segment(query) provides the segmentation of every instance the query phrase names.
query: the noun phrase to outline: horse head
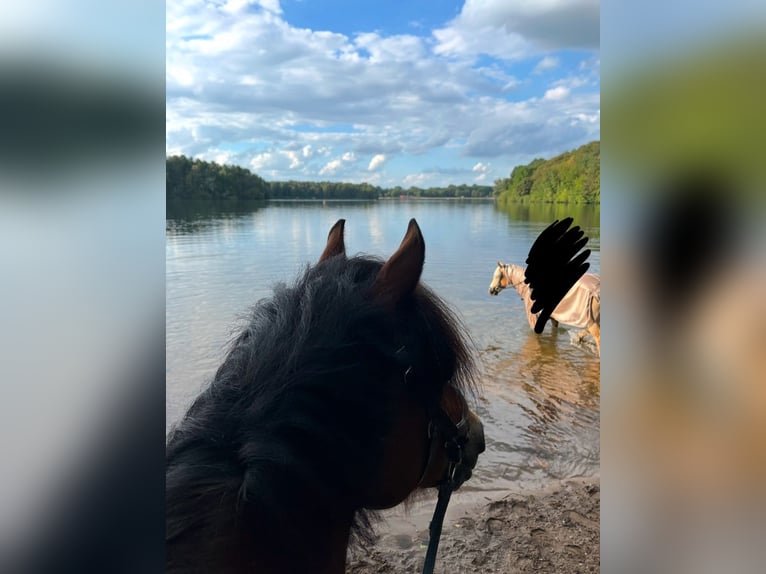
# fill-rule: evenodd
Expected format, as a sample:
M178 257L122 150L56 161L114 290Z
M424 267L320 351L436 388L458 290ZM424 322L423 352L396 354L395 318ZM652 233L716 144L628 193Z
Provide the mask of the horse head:
M493 273L493 277L491 283L489 287L489 295L498 295L501 291L507 287L508 281L505 275L504 270L504 265L502 262L498 261L497 267L495 269Z
M515 287L525 281L524 268L520 266L511 264L506 265L499 261L493 273L493 277L489 289L489 295L497 295L503 290L508 287Z
M404 328L395 338L395 376L387 384L398 389L397 407L380 463L380 471L367 487L363 507L381 509L398 505L417 489L436 486L449 478L456 488L470 478L479 455L485 448L483 426L476 414L469 408L459 379L468 376L469 360L456 319L433 293L419 282L425 259L425 242L417 222L413 218L398 249L381 267L367 293L370 301L384 309L389 316L398 317ZM346 258L343 236L344 221L340 220L331 229L320 263L333 257ZM449 449L459 444L459 459ZM413 337L413 330L424 329L418 337Z
M415 220L411 220L401 245L385 262L369 256L346 256L343 219L331 228L323 254L292 285L278 284L272 297L259 302L211 382L168 436L166 478L168 571L267 572L303 571L342 572L349 539L370 539L376 510L397 505L417 490L448 482L456 488L469 478L485 444L482 424L468 406L466 396L474 387L474 367L464 328L445 303L420 281L425 257L425 241Z

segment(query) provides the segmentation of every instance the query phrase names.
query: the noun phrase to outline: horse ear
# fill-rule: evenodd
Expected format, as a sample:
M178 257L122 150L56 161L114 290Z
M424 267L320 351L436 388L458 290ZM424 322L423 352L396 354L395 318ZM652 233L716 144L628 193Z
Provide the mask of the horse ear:
M414 217L409 223L407 231L398 249L383 266L379 272L372 287L373 297L386 297L395 303L413 291L419 282L423 267L425 255L425 243L419 227Z
M339 219L333 226L329 232L326 246L318 261L320 263L331 257L338 255L342 255L345 256L344 229L345 219Z
M498 267L502 268L503 267L503 263L499 261L498 262Z

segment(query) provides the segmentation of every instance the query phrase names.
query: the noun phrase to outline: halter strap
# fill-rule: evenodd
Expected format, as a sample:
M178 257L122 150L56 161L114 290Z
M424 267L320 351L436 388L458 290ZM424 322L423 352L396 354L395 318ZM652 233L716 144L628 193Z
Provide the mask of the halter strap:
M435 439L439 436L445 440L442 444L446 452L449 463L445 479L441 482L453 481L456 468L462 461L462 448L466 444L468 429L467 405L464 401L460 421L455 424L452 420L440 406L425 405L426 412L429 418L427 436L429 442L428 455L425 461L417 487L421 486L440 443ZM404 375L405 383L408 388L413 388L414 371L412 367L408 367Z
M511 273L509 272L509 268L513 265L509 264L505 264L504 266L503 264L503 272L507 279L509 283L509 285L515 289L517 285L523 284L525 280L524 278L520 281L516 283L514 283L511 277Z
M455 425L441 406L426 403L425 408L429 417L428 434L429 445L427 458L417 486L421 486L433 458L438 442L434 439L440 435L445 439L443 445L445 449L448 461L448 467L444 478L439 485L439 491L437 503L432 520L429 525L429 543L423 569L423 574L432 574L434 567L444 519L451 495L455 488L455 473L462 462L463 448L468 439L468 428L467 405L464 401L460 421ZM413 368L410 364L406 369L403 376L406 387L416 389L414 383L415 373ZM396 353L400 358L406 356L406 349L403 345Z

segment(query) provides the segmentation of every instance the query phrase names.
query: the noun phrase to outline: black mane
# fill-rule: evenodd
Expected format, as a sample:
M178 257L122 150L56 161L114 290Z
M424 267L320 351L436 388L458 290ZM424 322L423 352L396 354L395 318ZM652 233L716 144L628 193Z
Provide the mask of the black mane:
M415 370L420 393L435 403L446 383L462 391L473 390L473 366L462 325L438 297L422 285L393 309L377 303L367 293L383 263L368 256L336 256L309 268L291 285L277 285L273 297L260 301L211 382L168 436L166 481L168 568L188 568L193 555L193 570L205 571L223 553L239 557L243 546L257 539L264 548L279 547L286 540L300 540L313 534L300 532L301 517L313 512L318 517L351 500L379 469L384 439L390 426L397 392L405 370L410 364ZM355 535L364 539L371 537L371 513L362 510L356 514Z

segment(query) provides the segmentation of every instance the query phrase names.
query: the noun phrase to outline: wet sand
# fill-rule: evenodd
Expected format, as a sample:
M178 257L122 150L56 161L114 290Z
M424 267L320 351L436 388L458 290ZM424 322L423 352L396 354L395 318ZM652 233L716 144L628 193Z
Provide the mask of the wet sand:
M527 490L521 489L510 492L477 492L456 493L449 506L438 551L435 574L502 573L589 573L600 572L599 542L600 478L562 480L543 489ZM409 510L398 508L388 512L377 529L378 539L372 547L353 549L349 555L347 572L357 574L421 572L428 542L428 526L435 503L433 496L411 503Z

